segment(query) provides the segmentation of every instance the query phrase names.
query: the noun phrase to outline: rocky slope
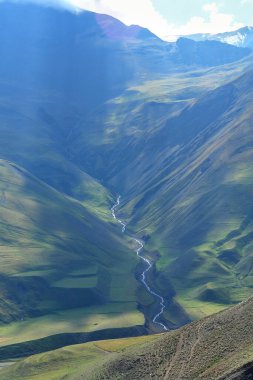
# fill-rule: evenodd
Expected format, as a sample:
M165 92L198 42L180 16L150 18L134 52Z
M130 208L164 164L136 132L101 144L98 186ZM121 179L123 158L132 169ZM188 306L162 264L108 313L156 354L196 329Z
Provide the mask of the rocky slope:
M253 356L253 343L252 324L253 302L252 298L247 301L226 311L187 326L175 332L163 334L160 339L147 345L126 351L114 359L110 359L98 369L93 369L85 375L77 378L82 379L105 379L153 379L176 380L181 379L196 380L247 379L247 376L251 376Z

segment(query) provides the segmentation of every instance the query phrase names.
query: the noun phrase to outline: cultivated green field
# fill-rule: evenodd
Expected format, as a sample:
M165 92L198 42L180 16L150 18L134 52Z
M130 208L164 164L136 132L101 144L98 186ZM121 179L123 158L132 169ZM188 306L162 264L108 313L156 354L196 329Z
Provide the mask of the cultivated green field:
M54 313L40 317L32 318L28 318L24 321L16 322L0 327L0 347L12 344L35 340L45 337L63 333L75 333L96 331L113 328L120 328L144 325L144 317L136 308L136 303L127 302L111 303L108 302L105 306L99 306L80 308L64 311L55 311Z
M10 379L35 380L45 379L54 380L66 379L75 380L142 379L167 379L176 380L180 377L189 380L217 380L237 378L247 378L247 374L252 373L253 365L252 316L253 302L252 298L232 308L190 324L176 331L156 335L133 338L100 341L67 347L21 360L0 371L0 378L4 380Z
M67 332L71 333L86 332L115 328L124 328L144 325L144 315L137 309L138 301L138 283L135 278L136 257L128 240L121 235L119 226L111 220L107 222L95 212L91 214L90 209L94 204L87 208L84 204L60 193L39 180L15 164L2 160L0 164L0 215L1 219L0 272L1 295L0 306L1 323L0 328L0 345L4 346ZM106 219L110 219L110 204L108 204Z
M94 366L104 360L109 356L114 356L114 354L119 353L130 347L141 346L149 342L156 340L159 336L146 336L142 337L101 341L72 346L50 352L43 354L33 356L18 362L10 367L1 371L0 372L0 379L3 380L8 379L37 380L46 379L50 380L69 379L73 379L82 375L89 367Z

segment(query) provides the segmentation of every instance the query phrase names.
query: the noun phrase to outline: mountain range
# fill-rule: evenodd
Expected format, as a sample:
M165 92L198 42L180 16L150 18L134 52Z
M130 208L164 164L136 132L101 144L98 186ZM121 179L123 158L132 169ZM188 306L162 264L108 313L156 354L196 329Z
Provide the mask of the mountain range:
M224 43L225 43L239 47L241 47L253 49L253 27L251 26L247 26L237 30L229 32L222 33L216 34L195 34L187 36L190 39L197 41L205 41L209 40L218 41Z
M29 4L0 2L0 354L3 361L40 353L0 372L2 378L41 378L36 365L36 358L51 374L47 374L48 380L66 377L66 368L60 368L63 356L67 361L73 356L74 372L87 380L94 375L90 372L82 372L82 361L98 355L103 361L95 378L139 378L135 363L141 363L141 371L151 371L153 378L177 378L177 361L182 378L233 378L233 371L248 371L251 354L249 330L252 300L245 302L252 294L253 243L252 172L253 148L252 119L253 101L252 47L245 43L239 47L202 37L180 38L176 43L164 42L146 29L137 26L127 26L109 16L84 11L77 14L65 10ZM141 355L137 357L135 349L124 357L124 351L104 365L104 354L113 347L112 338L122 338L115 343L116 353L141 341ZM235 334L234 341L227 343L231 349L218 346L218 350L208 351L227 334ZM240 342L240 351L234 352L240 338L235 333L248 337L247 347ZM140 239L144 246L141 261L137 254L136 239ZM77 343L86 345L82 355L78 348L59 348ZM55 367L45 352L53 349L61 349L55 352ZM177 331L155 336L149 333L162 333L161 326ZM111 209L121 195L114 219ZM152 358L148 366L143 370L142 361L148 357ZM123 235L117 217L127 226ZM209 332L221 328L209 342ZM158 346L165 347L160 357L156 354ZM107 338L107 343L86 343ZM205 347L207 351L198 362L197 358ZM149 286L143 286L143 272ZM154 316L159 315L160 325L155 323ZM158 300L164 299L164 312ZM187 356L193 361L184 361Z

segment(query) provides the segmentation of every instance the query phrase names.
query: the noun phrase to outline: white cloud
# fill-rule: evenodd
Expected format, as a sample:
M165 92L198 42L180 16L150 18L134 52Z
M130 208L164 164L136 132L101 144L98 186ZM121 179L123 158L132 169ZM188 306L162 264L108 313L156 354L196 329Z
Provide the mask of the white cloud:
M209 4L205 4L203 7L203 10L206 12L214 13L218 13L219 9L218 5L216 4L218 3L207 3Z
M206 17L192 17L186 24L179 27L174 27L168 35L184 35L200 33L209 33L213 34L225 32L235 30L241 28L243 24L235 21L235 16L231 14L225 13L220 12L220 8L216 2L208 3L203 6L203 10L206 14Z

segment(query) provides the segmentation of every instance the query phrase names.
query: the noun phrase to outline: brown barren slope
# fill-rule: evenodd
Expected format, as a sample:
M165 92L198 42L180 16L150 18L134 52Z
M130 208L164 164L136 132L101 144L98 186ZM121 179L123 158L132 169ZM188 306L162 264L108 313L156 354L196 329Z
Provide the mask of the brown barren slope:
M163 334L159 339L144 346L130 349L119 355L115 359L110 358L97 369L93 369L78 379L139 379L198 380L252 379L253 345L253 297L249 300L215 315L190 324L174 332Z

